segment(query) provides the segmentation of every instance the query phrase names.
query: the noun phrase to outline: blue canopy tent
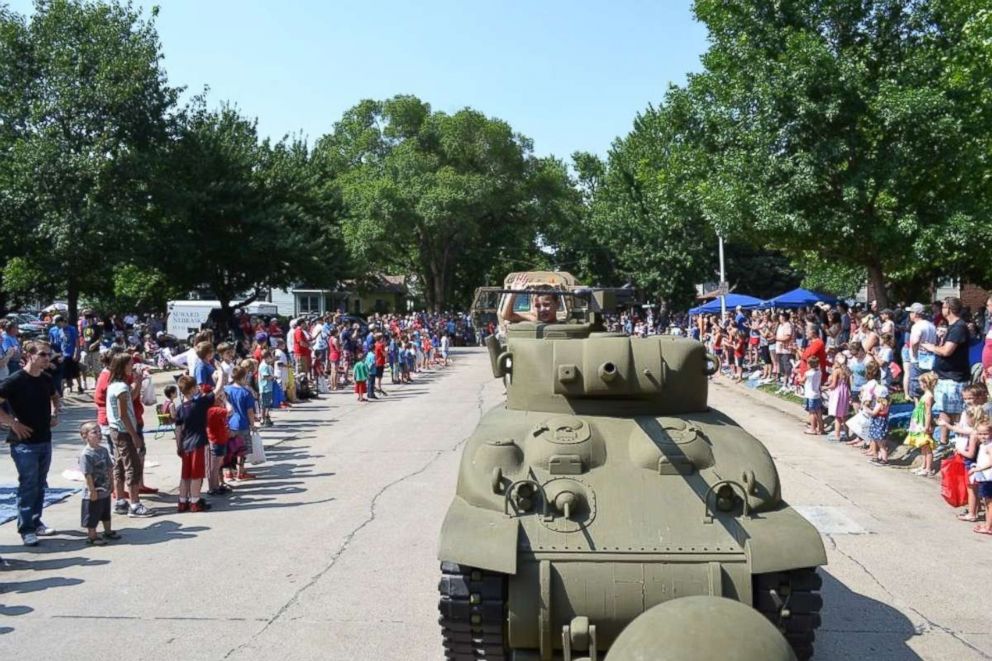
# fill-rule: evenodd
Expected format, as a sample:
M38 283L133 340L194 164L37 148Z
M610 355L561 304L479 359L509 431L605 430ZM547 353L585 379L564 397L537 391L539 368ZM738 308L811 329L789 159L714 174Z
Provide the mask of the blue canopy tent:
M762 300L748 295L730 293L725 296L725 303L727 311L733 311L738 305L745 309L753 309L762 306ZM720 296L700 306L691 309L687 312L692 315L707 314L719 314L721 310Z
M762 303L761 307L789 308L808 307L820 302L826 303L831 305L837 302L836 298L805 289L799 288L779 295Z

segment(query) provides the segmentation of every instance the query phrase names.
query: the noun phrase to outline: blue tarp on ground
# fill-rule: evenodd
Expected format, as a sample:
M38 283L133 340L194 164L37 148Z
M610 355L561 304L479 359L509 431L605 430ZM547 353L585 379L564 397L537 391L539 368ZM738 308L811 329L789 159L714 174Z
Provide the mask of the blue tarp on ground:
M761 307L790 308L807 307L819 302L827 303L832 305L837 302L836 298L805 289L798 288L779 295L771 299L762 302Z
M0 486L0 525L17 518L17 509L16 502L17 486ZM81 490L77 488L47 488L44 499L44 506L47 507L66 498Z
M733 311L738 305L745 309L753 309L762 305L761 299L743 294L736 294L732 293L725 296L725 303L727 311ZM693 308L688 311L690 315L707 314L719 314L721 311L721 305L720 298L718 297L700 306Z

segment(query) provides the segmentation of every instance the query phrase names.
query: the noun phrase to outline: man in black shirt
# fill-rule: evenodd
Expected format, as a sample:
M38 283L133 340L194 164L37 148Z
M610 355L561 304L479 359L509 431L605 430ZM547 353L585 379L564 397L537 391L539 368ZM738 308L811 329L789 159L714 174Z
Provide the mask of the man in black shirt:
M12 413L0 409L0 423L10 428L7 440L19 477L17 498L18 516L18 530L25 545L33 546L38 543L37 536L55 534L53 530L44 525L41 518L48 473L52 457L51 428L57 424L61 403L50 375L46 372L51 358L51 349L47 341L26 342L24 349L26 364L24 368L0 382L0 403L7 402Z
M958 297L947 297L943 303L941 312L948 322L948 329L942 344L921 343L922 348L935 354L934 371L938 377L933 407L933 411L939 413L940 420L952 424L957 421L964 408L963 389L970 377L970 372L967 325L961 317L962 303ZM948 442L948 426L940 425L940 444L945 447Z

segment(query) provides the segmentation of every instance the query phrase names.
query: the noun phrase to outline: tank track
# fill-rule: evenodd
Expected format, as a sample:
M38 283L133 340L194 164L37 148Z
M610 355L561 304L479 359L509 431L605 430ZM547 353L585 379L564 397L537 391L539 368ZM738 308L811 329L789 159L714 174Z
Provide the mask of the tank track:
M470 661L483 659L489 661L509 661L510 653L506 645L507 623L506 603L507 595L507 576L501 573L485 571L453 563L442 562L439 586L439 607L445 659L452 661Z
M753 579L754 607L772 622L783 634L791 646L798 659L803 660L810 659L813 655L813 645L815 638L815 630L821 623L820 613L823 603L819 590L822 585L822 578L817 572L816 568L805 568L789 571L755 575Z

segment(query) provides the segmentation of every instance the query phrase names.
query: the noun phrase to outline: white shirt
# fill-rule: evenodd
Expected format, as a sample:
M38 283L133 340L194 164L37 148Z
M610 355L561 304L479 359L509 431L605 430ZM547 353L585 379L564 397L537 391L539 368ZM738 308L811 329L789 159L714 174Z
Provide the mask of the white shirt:
M109 427L120 432L126 432L128 431L123 419L118 414L118 397L123 394L126 401L126 414L136 429L134 409L129 386L125 383L121 381L116 381L108 384L106 406L107 418Z
M184 351L185 363L189 375L193 376L197 365L201 362L195 351L192 347L185 352Z
M288 361L286 353L280 349L276 349L274 362L276 369L276 374L277 380L283 388L288 385L289 373Z
M821 399L821 383L822 375L819 367L808 369L805 376L804 389L804 398L809 399Z
M990 448L990 443L983 443L979 446L976 458L976 466L983 466L989 463L992 452L992 448ZM975 471L973 479L977 482L985 482L992 481L992 469L988 469L983 471Z
M925 358L929 357L932 362L932 354L921 349L919 345L923 343L937 343L937 338L936 329L931 321L924 319L919 319L912 325L910 333L910 354L911 362L916 363L920 363L920 354L925 354Z

